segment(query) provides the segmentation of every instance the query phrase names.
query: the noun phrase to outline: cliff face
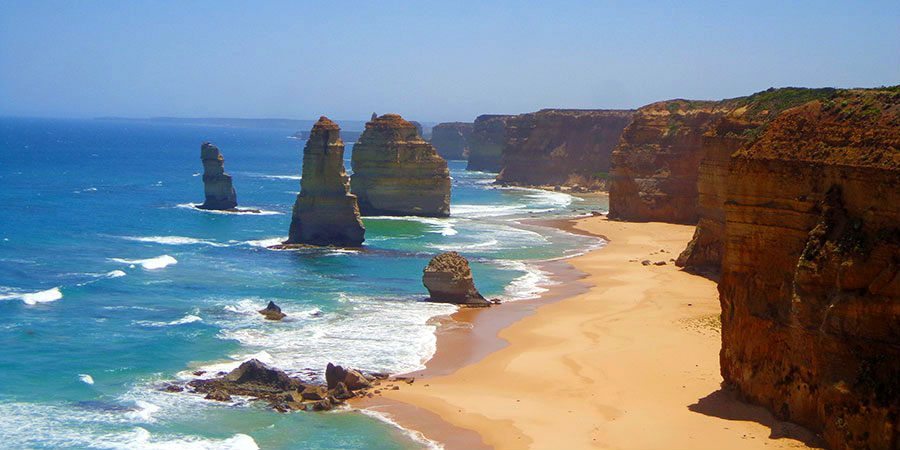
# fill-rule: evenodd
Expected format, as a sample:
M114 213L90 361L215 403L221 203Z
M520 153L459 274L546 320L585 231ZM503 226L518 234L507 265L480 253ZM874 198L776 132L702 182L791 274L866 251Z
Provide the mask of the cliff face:
M219 150L215 145L205 141L201 146L201 160L204 168L204 172L202 177L204 184L205 202L197 208L212 210L228 210L233 209L237 206L236 195L232 182L232 177L224 172L224 159Z
M697 182L702 156L702 137L726 110L720 102L676 100L653 103L641 108L634 114L633 121L625 128L620 143L612 152L610 172L610 217L634 221L659 221L677 223L695 223L697 219Z
M420 137L414 125L395 114L385 114L367 123L366 129L354 147L352 157L353 176L351 181L352 191L358 198L360 210L364 215L411 215L441 217L449 215L450 189L450 177L446 161L438 155L434 147Z
M606 178L609 170L610 156L624 129L631 120L634 110L559 110L550 109L509 117L506 127L507 140L502 153L502 169L496 181L503 183L533 185L596 183Z
M698 223L692 240L676 261L676 265L692 269L718 272L721 263L724 242L724 205L730 160L733 153L750 144L766 130L767 125L785 110L811 101L833 97L835 89L782 88L763 91L749 96L724 101L719 105L727 111L701 139L701 152L703 156L699 165L697 186L698 194Z
M747 400L766 406L780 417L822 432L831 449L896 449L900 444L900 273L900 88L844 91L827 100L816 100L786 111L769 124L755 143L732 154L725 203L724 254L719 290L722 309L721 371L725 382L738 390Z
M313 127L304 149L301 189L294 206L287 244L335 245L340 246L360 246L364 240L365 229L361 220L356 196L349 193L349 179L345 172L343 159L344 145L341 139L339 126L324 116Z
M449 123L441 123L434 126L432 130L431 144L436 148L440 156L447 160L462 160L468 158L469 148L469 142L473 129L473 123L455 122Z
M502 151L506 141L506 122L510 116L502 115L481 115L474 120L473 130L469 144L469 153L467 170L491 172L499 172L501 168Z

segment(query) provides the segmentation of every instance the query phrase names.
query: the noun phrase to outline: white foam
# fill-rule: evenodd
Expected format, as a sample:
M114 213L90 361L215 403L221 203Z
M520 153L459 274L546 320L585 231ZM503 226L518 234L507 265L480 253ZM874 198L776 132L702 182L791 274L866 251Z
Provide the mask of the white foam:
M527 206L523 204L515 205L499 205L493 204L483 205L463 204L451 205L451 215L469 218L481 218L507 216L521 213L525 211Z
M92 376L88 374L79 374L79 379L83 382L89 385L93 385L94 384L94 380Z
M106 275L107 278L116 278L123 277L127 275L125 271L119 270L115 270L108 272Z
M120 236L121 239L140 242L155 243L166 245L207 245L219 247L224 247L228 245L208 240L181 236Z
M196 315L188 314L183 317L172 321L167 322L155 321L135 321L135 323L143 326L152 327L159 327L174 326L202 321L203 319Z
M53 288L42 291L27 293L16 292L0 294L0 300L13 300L17 299L28 305L34 305L38 303L44 303L56 301L64 297L59 287L55 287Z
M251 240L243 242L243 244L255 247L267 248L271 246L278 245L287 240L289 238L286 236L284 237L280 237L268 238L257 240Z
M133 265L140 265L147 270L156 270L164 268L170 265L177 264L178 261L173 257L169 255L162 255L154 258L142 259L136 259L132 260L119 258L112 258L111 260L119 263Z
M298 175L259 175L260 177L268 179L281 180L289 180L298 181L302 179L302 177Z
M542 293L549 291L548 286L559 284L552 279L551 274L533 265L520 261L504 260L500 260L495 263L505 269L525 272L524 274L514 279L506 286L503 297L504 300L509 301L538 298Z
M155 422L153 415L161 409L158 405L142 400L136 400L135 402L136 408L126 414L130 419L143 422Z
M442 450L446 447L436 441L427 438L419 431L405 428L392 419L389 414L379 411L371 409L360 409L359 412L367 416L371 417L389 425L401 431L413 441L420 445L424 448L432 450Z
M413 216L368 216L363 218L365 220L369 219L380 220L397 220L410 221L422 223L430 226L432 228L428 232L440 234L444 236L452 236L458 234L458 231L453 227L455 220L447 218L433 218Z
M201 205L201 203L185 203L176 205L177 208L187 209L199 212L212 214L235 215L251 215L255 216L278 215L282 215L282 212L266 210L252 206L239 206L237 210L231 211L215 210L201 209L197 207Z

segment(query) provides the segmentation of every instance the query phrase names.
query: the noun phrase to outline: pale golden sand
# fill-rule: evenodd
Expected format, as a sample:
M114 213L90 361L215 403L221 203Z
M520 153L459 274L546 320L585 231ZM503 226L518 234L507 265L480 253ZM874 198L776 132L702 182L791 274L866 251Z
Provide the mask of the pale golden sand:
M788 434L812 443L812 437L802 429L774 421L765 410L738 402L720 388L718 319L719 305L714 281L678 270L671 261L691 238L694 227L657 223L621 223L595 217L577 220L575 230L608 237L607 247L567 261L586 276L580 280L570 274L565 283L542 300L501 306L482 312L464 311L453 318L474 327L460 327L439 336L439 351L414 384L383 390L383 397L367 400L358 406L389 412L399 423L445 444L446 448L547 449L605 448L616 449L712 449L809 448L803 442L790 438L771 438ZM668 262L663 266L642 266L643 259ZM482 345L492 352L471 350Z

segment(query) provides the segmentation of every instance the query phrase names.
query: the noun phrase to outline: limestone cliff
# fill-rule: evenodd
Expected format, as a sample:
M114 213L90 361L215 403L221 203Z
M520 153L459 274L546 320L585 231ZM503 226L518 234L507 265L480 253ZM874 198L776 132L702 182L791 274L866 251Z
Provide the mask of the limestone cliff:
M457 122L435 124L432 130L431 144L435 147L441 157L447 160L462 160L467 158L469 153L469 142L473 129L473 123Z
M469 153L467 170L491 172L499 172L501 168L502 151L506 141L506 121L511 116L501 115L481 115L475 119L471 139L469 143Z
M201 159L204 170L202 178L204 184L205 202L197 208L212 210L230 210L237 207L236 193L232 183L232 177L224 172L224 158L217 147L213 144L208 142L203 142L201 146Z
M502 151L502 169L497 179L499 183L526 185L574 185L603 187L608 176L612 150L617 144L625 127L630 123L634 110L574 110L546 109L538 112L513 116L507 120L506 129L507 139Z
M287 244L335 245L340 246L360 246L364 240L365 229L361 220L356 196L349 193L349 179L345 171L343 158L344 145L341 139L339 126L327 118L322 116L313 127L304 148L301 187L294 206Z
M826 99L835 95L835 89L782 88L763 91L752 95L722 102L728 110L702 138L701 143L702 158L699 165L697 187L698 194L697 211L699 220L692 240L676 261L677 266L718 273L723 249L724 227L724 206L729 164L732 154L746 145L752 144L766 129L767 125L785 110L818 99Z
M724 212L724 252L719 290L722 309L721 373L726 383L750 401L766 406L780 417L820 431L832 449L895 449L900 447L900 87L882 89L842 91L828 100L815 100L782 113L764 129L753 144L734 153L730 164Z
M351 183L353 193L358 197L360 210L365 215L411 215L435 217L449 216L450 210L450 177L446 161L438 155L433 146L421 138L414 125L395 114L385 114L366 124L366 129L354 147L352 157L353 173Z

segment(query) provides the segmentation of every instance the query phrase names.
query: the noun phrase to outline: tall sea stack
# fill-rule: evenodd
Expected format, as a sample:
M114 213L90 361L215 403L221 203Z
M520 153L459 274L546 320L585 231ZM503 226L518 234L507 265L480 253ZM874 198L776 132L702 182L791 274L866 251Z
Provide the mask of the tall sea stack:
M367 123L366 128L353 150L352 161L353 173L351 185L352 191L359 199L359 208L363 215L409 215L433 217L447 217L450 212L450 177L446 161L438 155L434 147L422 138L414 125L396 114L385 114Z
M304 149L301 185L301 190L294 205L289 237L285 244L302 244L348 246L360 246L364 240L365 229L361 220L356 196L349 192L349 179L345 171L343 158L344 146L340 136L340 128L336 123L322 116L313 127Z
M204 184L205 200L203 204L196 207L201 209L214 210L230 210L236 208L237 204L236 197L236 193L233 187L231 176L224 172L224 159L219 150L215 145L209 142L204 142L201 146L201 160L204 168L204 172L202 177Z

